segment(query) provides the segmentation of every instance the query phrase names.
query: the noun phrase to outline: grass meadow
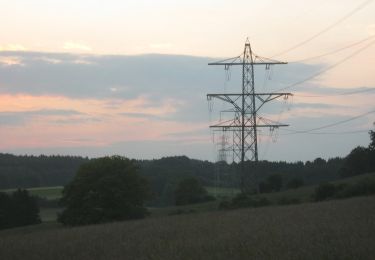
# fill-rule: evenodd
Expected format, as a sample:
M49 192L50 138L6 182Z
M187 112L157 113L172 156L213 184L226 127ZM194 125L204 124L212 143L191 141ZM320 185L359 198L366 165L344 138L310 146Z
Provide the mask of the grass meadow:
M66 228L53 224L39 228L29 227L0 231L0 259L148 259L226 259L372 259L375 254L375 196L304 204L224 211L217 211L152 218L141 220L71 228Z
M58 199L62 197L62 194L63 186L52 186L48 187L40 187L30 188L26 189L30 192L31 195L37 196L50 200ZM17 189L8 189L2 191L8 192L12 192L16 190Z

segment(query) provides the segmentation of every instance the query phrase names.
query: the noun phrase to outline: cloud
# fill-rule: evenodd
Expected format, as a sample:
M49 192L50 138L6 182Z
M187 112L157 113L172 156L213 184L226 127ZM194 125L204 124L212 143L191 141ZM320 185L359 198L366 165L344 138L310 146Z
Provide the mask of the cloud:
M0 64L4 66L24 66L24 63L22 62L22 58L21 58L17 56L0 56Z
M62 60L55 58L43 57L39 57L41 58L37 58L40 60L48 63L54 64L58 64L63 62Z
M0 125L4 126L25 124L26 122L31 121L35 119L35 117L42 116L60 116L67 117L75 115L81 115L83 114L79 112L74 110L52 109L40 109L42 110L26 111L11 111L7 112L7 111L0 112Z
M27 50L23 45L19 44L7 44L9 45L1 46L0 44L0 51L25 51Z
M71 51L73 50L84 51L91 52L92 50L93 49L89 46L80 42L75 42L69 41L64 43L63 48L65 50Z

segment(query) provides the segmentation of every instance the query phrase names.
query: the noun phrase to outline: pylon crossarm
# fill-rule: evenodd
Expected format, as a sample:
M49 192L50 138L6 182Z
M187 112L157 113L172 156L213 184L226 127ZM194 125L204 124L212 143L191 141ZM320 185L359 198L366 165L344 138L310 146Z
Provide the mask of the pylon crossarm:
M257 126L252 125L248 125L244 126L245 129L260 128L265 128L270 127L268 128L286 127L290 125L284 124L280 124L274 125L270 124L266 124L264 125L255 125ZM215 125L211 125L210 128L230 128L235 129L239 131L240 131L242 126L238 125L231 125L233 124L226 125L219 124Z
M240 95L236 95L218 94L208 94L207 97L207 99L215 98L231 104L236 108L236 111L240 111L242 110L240 106L236 103L239 99L242 96ZM232 99L231 96L236 96L237 98Z
M208 65L222 65L226 66L241 65L267 65L265 66L270 65L287 64L287 62L214 62L212 63L208 63Z
M264 99L262 96L264 95L255 95L258 100L262 102L261 103L256 109L256 112L258 112L265 103L269 102L278 98L282 96L288 96L292 94L288 93L278 93L276 94L270 94Z
M292 93L282 92L268 93L262 92L260 93L242 93L244 94L238 93L227 93L211 94L207 94L207 98L212 97L214 98L218 96L279 96L289 96L293 95Z

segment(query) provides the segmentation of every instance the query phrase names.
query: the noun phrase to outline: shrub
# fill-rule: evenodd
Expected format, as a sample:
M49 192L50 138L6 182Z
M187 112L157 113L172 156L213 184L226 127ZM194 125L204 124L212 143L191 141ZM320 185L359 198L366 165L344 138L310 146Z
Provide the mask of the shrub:
M178 205L185 205L204 202L209 201L215 200L215 198L211 196L209 196L207 191L197 179L193 178L187 178L179 183L179 184L175 191L175 204Z
M336 188L334 184L328 183L322 183L324 184L320 184L315 190L314 197L315 201L321 201L334 196L336 191Z
M365 178L352 185L347 185L341 186L341 187L337 192L335 196L337 198L346 198L350 197L366 195L366 196L370 195L375 194L375 179Z

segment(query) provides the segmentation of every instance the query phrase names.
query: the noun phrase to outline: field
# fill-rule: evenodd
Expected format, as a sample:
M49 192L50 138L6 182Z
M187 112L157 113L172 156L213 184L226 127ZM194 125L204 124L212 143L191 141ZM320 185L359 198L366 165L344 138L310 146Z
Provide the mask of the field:
M142 220L73 228L64 228L53 225L38 229L31 227L0 231L0 259L206 259L344 259L372 259L375 254L375 196L287 206L278 206L228 211L220 211L152 218Z
M52 186L50 187L42 187L30 188L26 189L30 192L31 195L37 196L50 200L57 199L61 198L62 194L63 187L61 186ZM16 190L14 189L8 189L3 191L7 192L12 192Z

